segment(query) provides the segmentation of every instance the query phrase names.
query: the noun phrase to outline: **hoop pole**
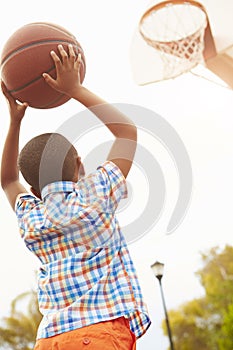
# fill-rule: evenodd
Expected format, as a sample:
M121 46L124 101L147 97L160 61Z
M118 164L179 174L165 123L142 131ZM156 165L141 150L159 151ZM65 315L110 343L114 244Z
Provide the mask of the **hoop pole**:
M211 29L208 17L206 12L207 24L204 36L204 45L203 56L205 60L206 61L211 58L215 57L217 54L217 52Z
M233 89L233 59L229 56L227 54L227 50L223 50L225 51L220 52L215 56L211 58L206 61L206 67L215 74L221 79L232 89Z

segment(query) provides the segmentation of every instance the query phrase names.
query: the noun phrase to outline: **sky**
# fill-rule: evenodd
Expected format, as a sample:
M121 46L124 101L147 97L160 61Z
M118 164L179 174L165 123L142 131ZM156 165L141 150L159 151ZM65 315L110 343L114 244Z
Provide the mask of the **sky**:
M133 76L130 51L132 40L140 17L148 5L147 1L140 0L135 3L131 0L67 1L66 6L54 1L31 2L24 0L20 2L5 3L0 24L0 50L12 32L25 24L38 21L46 21L62 25L74 34L80 42L85 52L87 68L84 85L110 103L135 106L153 111L169 124L181 139L188 154L192 167L193 180L191 200L183 219L170 235L166 235L166 229L175 205L180 187L176 164L163 143L148 129L140 128L138 142L143 152L151 153L154 159L160 166L166 187L166 198L163 209L154 224L143 237L128 245L136 267L146 303L152 320L152 325L148 331L138 342L138 350L153 349L167 350L169 340L163 336L161 325L164 315L158 282L149 267L157 260L166 264L162 281L166 304L168 309L176 308L183 303L204 294L195 273L202 266L200 252L205 252L214 246L222 246L232 243L232 197L233 193L232 178L233 172L232 161L233 151L232 90L226 88L225 84L201 66L197 67L196 72L205 79L189 73L181 75L177 78L143 86L137 85ZM21 293L35 287L35 271L40 265L25 247L19 236L15 216L6 199L4 193L0 189L0 229L2 242L0 246L0 271L1 277L0 300L0 317L6 316L12 299ZM83 107L76 101L70 101L58 108L47 110L29 109L23 122L20 141L22 145L32 137L44 132L55 131L72 116L83 111ZM130 193L130 200L119 212L119 220L123 227L136 221L148 207L148 199L151 191L155 188L150 176L150 168L146 170L140 164L134 166L128 178ZM211 18L219 45L226 45L225 41L233 36L228 19L232 2L228 0L216 13L217 1L204 1L209 7ZM78 143L79 150L87 159L93 148L110 139L108 134L100 129L88 132ZM0 96L1 117L0 140L0 149L2 149L9 122L7 106L3 96ZM159 204L155 193L154 203ZM142 112L141 119L142 126L144 116ZM140 69L144 69L142 60ZM158 179L155 175L154 182Z

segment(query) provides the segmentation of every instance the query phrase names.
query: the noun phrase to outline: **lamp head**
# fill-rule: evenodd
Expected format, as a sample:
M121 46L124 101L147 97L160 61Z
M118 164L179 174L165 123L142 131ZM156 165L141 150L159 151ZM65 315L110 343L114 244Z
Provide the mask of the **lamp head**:
M155 263L151 265L152 270L156 278L160 281L162 279L164 271L164 264L157 261Z

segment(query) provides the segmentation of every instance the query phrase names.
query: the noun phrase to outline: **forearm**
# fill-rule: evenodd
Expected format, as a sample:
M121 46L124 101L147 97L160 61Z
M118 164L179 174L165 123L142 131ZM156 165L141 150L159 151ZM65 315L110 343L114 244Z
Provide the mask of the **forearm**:
M3 151L1 163L1 184L2 188L6 187L9 183L16 181L19 179L19 172L17 164L18 153L19 147L19 139L20 127L21 121L16 121L18 122L10 122L10 124Z
M135 154L137 143L137 129L133 122L116 108L110 104L106 102L90 91L83 87L80 87L72 97L76 99L95 114L98 118L110 131L115 137L115 140L113 144L107 157L107 160L113 161L121 170L123 174L126 178L131 167Z
M75 92L72 97L77 100L95 114L101 122L105 124L106 126L116 138L124 138L131 139L135 140L136 134L136 128L133 122L116 108L102 99L98 96L93 93L89 90L82 86L82 87Z

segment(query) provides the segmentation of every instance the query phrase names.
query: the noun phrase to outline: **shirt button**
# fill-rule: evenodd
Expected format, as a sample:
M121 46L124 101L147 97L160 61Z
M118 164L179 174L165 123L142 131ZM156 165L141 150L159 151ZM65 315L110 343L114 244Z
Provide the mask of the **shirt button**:
M91 342L89 338L84 338L83 340L83 344L87 345Z

